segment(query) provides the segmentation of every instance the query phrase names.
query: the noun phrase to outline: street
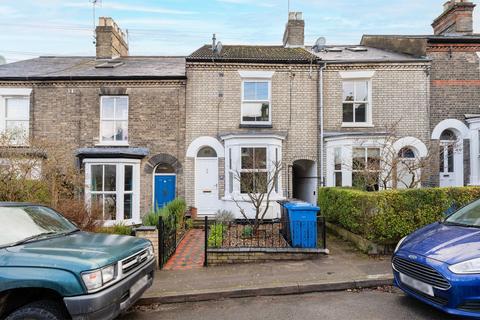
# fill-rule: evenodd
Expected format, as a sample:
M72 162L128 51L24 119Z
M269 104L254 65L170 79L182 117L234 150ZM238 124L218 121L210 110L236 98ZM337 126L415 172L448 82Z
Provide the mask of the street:
M385 320L383 319L448 320L458 319L444 314L411 298L405 296L399 291L394 288L393 292L388 292L373 290L366 290L358 292L345 292L318 293L303 295L234 299L219 301L208 301L204 302L163 305L152 307L140 307L119 319L121 320L172 319L180 320L195 319L233 319L237 320L258 319L271 320L292 319L323 319L327 320L352 319Z

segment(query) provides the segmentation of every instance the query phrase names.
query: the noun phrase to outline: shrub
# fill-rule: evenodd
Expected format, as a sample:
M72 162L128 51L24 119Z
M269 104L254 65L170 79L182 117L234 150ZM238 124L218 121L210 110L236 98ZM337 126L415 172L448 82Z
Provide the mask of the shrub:
M381 191L372 193L352 189L338 188L323 188L319 190L318 202L322 213L329 222L336 224L356 234L380 244L394 244L404 236L409 234L419 228L439 220L443 217L445 212L452 206L461 207L474 200L480 198L480 187L463 187L461 188L435 188Z
M215 248L219 248L222 246L223 242L223 237L225 230L226 232L226 228L227 227L222 224L215 224L211 226L210 227L210 231L208 239L208 247Z
M214 220L218 222L218 223L227 224L233 221L235 218L234 214L230 211L226 210L218 210L215 214Z
M194 223L193 219L187 219L185 223L186 227L186 229L189 229L187 230L193 229L194 225Z
M95 231L102 222L102 210L101 205L96 204L92 204L90 209L85 205L85 201L80 198L76 199L64 199L58 202L54 208L56 210L62 214L65 217L76 224L81 230L86 231Z
M242 237L245 238L251 238L253 235L253 227L249 226L245 226L242 231Z
M185 228L185 214L187 206L184 200L179 198L174 200L166 205L164 208L158 209L160 208L153 209L143 217L142 221L145 226L158 226L159 217L162 217L164 222L169 224L173 224L176 217L176 226L179 230Z
M99 233L103 233L121 235L131 235L132 233L132 227L121 224L116 224L116 225L109 227L101 227L96 229L95 232Z

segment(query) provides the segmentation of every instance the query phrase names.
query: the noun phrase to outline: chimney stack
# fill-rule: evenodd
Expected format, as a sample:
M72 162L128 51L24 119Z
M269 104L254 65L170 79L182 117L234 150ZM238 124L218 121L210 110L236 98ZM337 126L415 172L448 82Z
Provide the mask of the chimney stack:
M432 25L435 35L469 35L473 33L473 11L476 5L468 0L449 0L444 5L444 12L439 17L435 19Z
M303 19L303 15L302 12L289 12L289 16L283 38L283 43L284 47L304 47L304 35L305 23Z
M126 40L126 36L124 32L120 29L113 19L109 17L100 17L98 26L96 28L96 59L111 59L117 57L129 56L129 51L128 44Z

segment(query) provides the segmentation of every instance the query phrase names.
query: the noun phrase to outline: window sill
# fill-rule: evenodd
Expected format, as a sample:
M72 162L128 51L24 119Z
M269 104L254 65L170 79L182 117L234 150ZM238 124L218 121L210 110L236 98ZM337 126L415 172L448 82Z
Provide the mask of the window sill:
M104 142L99 143L95 144L95 146L100 147L109 147L107 146L116 147L129 147L129 143L128 142L110 143Z
M374 126L373 124L369 123L342 123L342 128L373 128Z
M247 194L243 195L234 195L236 196L227 195L221 198L222 201L227 201L234 202L232 201L246 202L250 202L250 201ZM269 200L270 202L274 201L285 200L286 198L280 195L271 195Z
M239 128L264 128L269 129L273 128L272 124L241 124L240 123Z

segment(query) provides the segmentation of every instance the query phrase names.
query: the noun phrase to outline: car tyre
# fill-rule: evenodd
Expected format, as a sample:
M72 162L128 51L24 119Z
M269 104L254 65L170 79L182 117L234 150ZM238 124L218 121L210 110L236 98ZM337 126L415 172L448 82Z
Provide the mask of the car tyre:
M45 300L31 303L19 308L10 314L5 320L20 320L29 319L36 320L62 320L67 319L62 309L63 309L59 304L52 301Z

